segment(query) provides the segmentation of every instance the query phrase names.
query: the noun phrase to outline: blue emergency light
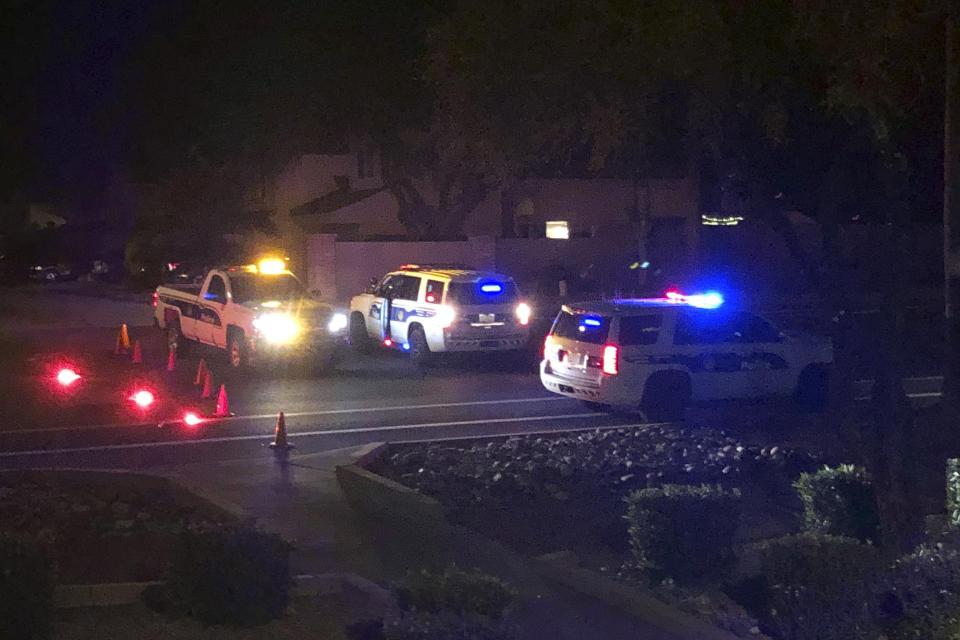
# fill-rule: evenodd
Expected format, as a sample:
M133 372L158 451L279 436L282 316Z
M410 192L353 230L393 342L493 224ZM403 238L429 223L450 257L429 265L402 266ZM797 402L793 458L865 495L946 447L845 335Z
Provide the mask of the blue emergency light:
M600 327L602 323L600 319L595 318L591 317L587 317L582 320L582 324L587 326L596 327Z
M498 283L486 283L488 284L483 284L479 287L483 293L491 294L500 293L503 291L503 286Z

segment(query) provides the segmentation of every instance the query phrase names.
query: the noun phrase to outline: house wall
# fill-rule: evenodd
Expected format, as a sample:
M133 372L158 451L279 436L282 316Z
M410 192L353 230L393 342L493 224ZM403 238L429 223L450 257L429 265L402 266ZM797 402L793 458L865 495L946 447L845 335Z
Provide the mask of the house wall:
M464 241L436 242L343 242L328 234L310 235L306 276L310 288L320 290L325 300L342 303L365 290L371 280L408 263L458 263L481 269L499 271L513 276L526 293L550 297L558 296L558 280L567 280L569 294L626 291L631 291L638 284L639 272L629 268L635 262L638 250L631 238L626 236L618 240L587 238L569 240L533 239L495 239L489 236L472 237Z

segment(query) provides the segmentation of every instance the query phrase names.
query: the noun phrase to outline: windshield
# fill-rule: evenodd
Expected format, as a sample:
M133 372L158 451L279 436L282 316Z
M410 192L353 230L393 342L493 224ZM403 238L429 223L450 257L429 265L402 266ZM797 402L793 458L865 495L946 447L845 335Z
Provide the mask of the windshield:
M303 292L302 284L293 274L266 275L257 274L231 276L232 296L235 303L243 304L250 301L259 300L284 299L301 296Z
M451 282L448 286L446 302L449 304L465 306L512 303L518 300L518 292L514 282L508 280L493 282Z

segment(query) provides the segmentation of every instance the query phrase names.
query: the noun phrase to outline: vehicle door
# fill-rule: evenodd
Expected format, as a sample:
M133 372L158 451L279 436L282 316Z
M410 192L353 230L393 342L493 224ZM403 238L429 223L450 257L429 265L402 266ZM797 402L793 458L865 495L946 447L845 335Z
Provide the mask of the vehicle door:
M725 400L764 395L764 385L761 372L748 366L750 345L743 343L738 330L742 325L740 315L720 310L678 309L674 334L674 350L673 359L689 371L694 400Z
M791 392L799 372L792 368L790 355L787 351L787 344L780 332L761 317L748 313L739 313L735 321L735 334L743 346L741 368L751 380L752 387L764 395L783 395Z
M368 335L373 339L379 341L384 339L385 335L385 329L384 318L386 311L388 297L392 291L392 283L394 278L400 277L394 274L388 274L372 290L369 300L369 305L364 309L366 326Z
M224 311L228 303L226 282L223 276L219 274L213 274L210 278L206 290L202 293L201 306L196 331L199 340L204 343L220 347L225 347L225 325Z
M410 275L399 275L394 277L389 295L390 325L390 334L393 340L406 342L408 338L408 330L411 318L416 316L415 312L420 291L421 277Z

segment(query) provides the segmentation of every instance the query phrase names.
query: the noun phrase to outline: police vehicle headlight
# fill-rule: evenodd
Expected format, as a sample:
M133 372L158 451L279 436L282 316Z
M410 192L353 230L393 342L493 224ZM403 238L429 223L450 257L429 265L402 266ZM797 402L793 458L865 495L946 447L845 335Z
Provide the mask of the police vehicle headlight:
M258 317L253 321L253 325L257 330L268 342L278 344L288 343L294 339L300 330L298 323L292 317L282 314L272 313L262 315Z
M336 333L345 329L348 325L348 320L346 315L342 313L334 313L330 319L327 326L329 333Z

